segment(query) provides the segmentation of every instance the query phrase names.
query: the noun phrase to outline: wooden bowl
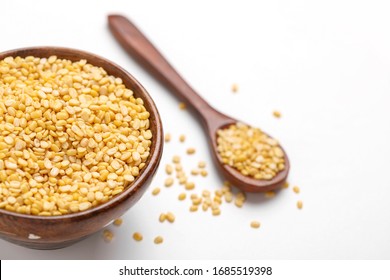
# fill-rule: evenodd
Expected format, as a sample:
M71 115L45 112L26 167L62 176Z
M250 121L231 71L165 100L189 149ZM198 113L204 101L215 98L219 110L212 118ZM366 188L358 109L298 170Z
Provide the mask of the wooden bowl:
M45 57L55 55L59 58L75 61L86 59L90 64L104 68L108 74L121 78L126 86L134 91L134 95L143 99L145 107L150 113L150 126L153 136L150 154L145 166L135 180L121 193L102 205L81 212L59 216L38 216L21 214L0 209L0 238L19 245L36 249L55 249L68 246L102 229L114 219L122 215L139 200L151 182L161 159L163 146L163 132L161 120L157 109L152 99L144 88L133 76L117 65L99 56L82 51L72 49L55 47L32 47L8 51L0 53L0 59L10 56L19 56L24 57L28 56Z

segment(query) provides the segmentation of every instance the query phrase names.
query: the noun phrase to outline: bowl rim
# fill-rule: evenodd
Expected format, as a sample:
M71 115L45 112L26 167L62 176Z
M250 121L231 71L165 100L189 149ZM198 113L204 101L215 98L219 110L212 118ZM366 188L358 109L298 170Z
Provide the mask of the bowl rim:
M137 188L142 188L149 177L154 175L159 165L162 156L163 146L163 128L161 118L156 105L147 91L136 78L123 68L114 62L99 55L83 50L65 47L49 46L34 46L30 47L19 48L0 52L0 60L10 56L14 56L27 57L32 51L45 52L49 52L46 58L52 55L57 55L58 58L67 59L74 61L78 61L62 57L62 55L76 55L79 60L84 59L89 63L95 66L101 67L110 75L109 71L102 66L96 65L88 60L95 59L100 63L106 64L113 67L134 84L137 89L132 89L137 97L141 91L141 98L148 107L148 111L154 118L156 130L153 135L153 140L150 148L151 152L145 166L135 180L121 192L106 202L90 209L74 213L52 216L43 216L28 214L24 214L6 210L0 208L0 215L12 216L16 218L20 218L34 220L54 221L72 219L78 218L83 219L93 216L108 209L117 204L121 204L132 196L133 191L137 191Z

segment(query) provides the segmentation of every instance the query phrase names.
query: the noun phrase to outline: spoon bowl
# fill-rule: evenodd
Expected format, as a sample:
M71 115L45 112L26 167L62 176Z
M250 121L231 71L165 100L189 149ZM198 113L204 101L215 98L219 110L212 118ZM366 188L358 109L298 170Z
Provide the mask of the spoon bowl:
M256 179L244 175L232 166L223 163L217 148L217 131L239 122L239 121L223 114L212 107L189 86L185 81L135 25L126 18L120 15L110 15L108 18L109 27L114 36L128 53L173 93L187 104L190 104L201 120L208 136L214 161L219 170L227 180L237 187L244 191L251 192L263 192L279 188L283 185L287 178L290 166L288 158L283 148L279 146L284 151L284 162L285 168L269 180Z
M231 125L236 124L238 121L222 114L218 112L216 112L222 115L220 119L213 118L211 122L213 122L213 125L209 127L208 133L209 139L209 143L212 148L211 150L214 162L217 167L224 177L235 186L242 190L246 192L264 192L276 189L282 187L286 181L288 174L290 166L288 158L286 153L284 149L280 146L284 154L284 160L285 168L281 171L276 174L276 176L269 180L262 180L256 179L252 177L246 176L233 167L229 165L222 163L222 160L217 148L217 132L219 129L223 129L227 128ZM270 137L267 133L266 135Z

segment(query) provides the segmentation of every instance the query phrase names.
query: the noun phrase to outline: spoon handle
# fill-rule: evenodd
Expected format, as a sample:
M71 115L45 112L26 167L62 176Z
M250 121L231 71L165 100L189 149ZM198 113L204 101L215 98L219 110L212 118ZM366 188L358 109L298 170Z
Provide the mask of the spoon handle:
M210 117L220 119L226 117L215 110L201 97L196 93L168 62L163 56L132 22L123 16L117 15L111 15L108 17L109 27L112 33L122 46L132 57L152 74L164 85L180 99L182 99L186 104L190 104L200 115L204 124L207 124Z

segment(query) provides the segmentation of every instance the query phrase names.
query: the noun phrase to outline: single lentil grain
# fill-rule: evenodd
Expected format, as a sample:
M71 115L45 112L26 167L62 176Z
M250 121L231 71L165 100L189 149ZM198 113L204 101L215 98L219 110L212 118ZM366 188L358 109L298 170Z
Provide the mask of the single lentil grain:
M299 192L300 194L300 188L298 186L294 186L293 189L294 192L298 194Z
M183 175L179 177L179 184L181 185L185 185L187 181L187 177L184 175Z
M222 193L224 194L228 192L231 192L231 187L229 186L223 186L222 189Z
M186 104L182 102L180 102L179 105L179 107L181 110L185 110L186 108Z
M185 135L180 135L179 137L179 141L183 143L183 141L184 143L186 139Z
M215 216L219 216L221 214L221 210L218 208L216 209L212 209L212 215Z
M250 224L251 227L256 229L260 227L260 222L256 221L252 221Z
M179 200L182 201L186 199L186 193L180 193L178 197Z
M120 218L116 218L118 219L115 219L113 223L115 226L119 226L122 225L123 221L124 220Z
M281 113L279 111L275 110L273 112L273 116L276 118L281 118Z
M200 197L199 197L192 199L193 206L194 205L200 205L202 202L202 198Z
M228 181L224 181L223 184L223 186L230 187L231 187L231 183Z
M166 143L170 142L171 138L171 134L170 133L166 133L164 136L164 140Z
M238 192L236 195L236 199L239 200L245 201L246 200L246 196L244 192Z
M185 189L188 190L193 190L195 188L195 184L192 182L186 182L185 185Z
M155 244L159 244L163 243L163 237L159 236L157 236L156 238L155 236L154 242Z
M198 211L198 205L191 205L189 210L191 211L189 212L194 212Z
M199 174L199 170L195 169L194 169L192 170L191 171L191 175L196 176Z
M176 164L180 163L181 160L179 156L175 155L177 156L175 156L172 158L172 162Z
M172 165L168 164L165 166L165 172L169 175L171 175L173 173L173 169Z
M113 239L114 235L110 230L106 229L103 232L103 237L106 242L111 242Z
M175 221L175 215L171 212L167 212L166 217L169 222L172 223Z
M159 187L157 187L153 189L152 194L153 195L155 196L159 194L161 190Z
M297 207L298 209L302 209L303 207L303 202L299 200L297 203Z
M227 203L231 203L233 200L233 194L230 192L226 192L224 196L225 200Z
M142 241L143 239L143 235L141 233L137 232L136 231L133 235L133 239L138 242Z
M195 153L196 152L195 148L191 148L193 147L189 148L186 150L186 151L188 155L191 155Z
M211 194L209 190L203 190L202 192L202 196L205 197L210 197Z
M174 181L175 180L171 177L168 177L165 181L164 183L165 187L171 187L173 185Z
M243 206L244 202L243 200L237 199L236 199L234 203L236 207L237 206L239 208L241 208Z
M268 198L272 198L276 196L274 195L276 195L274 191L268 191L266 192L265 193L265 197Z
M162 223L163 222L167 219L167 215L165 213L161 213L159 217L159 221Z
M180 163L175 165L175 170L176 172L180 172L183 171L183 168L181 164Z
M232 83L231 90L233 93L237 93L238 91L238 84L234 83L233 85Z

